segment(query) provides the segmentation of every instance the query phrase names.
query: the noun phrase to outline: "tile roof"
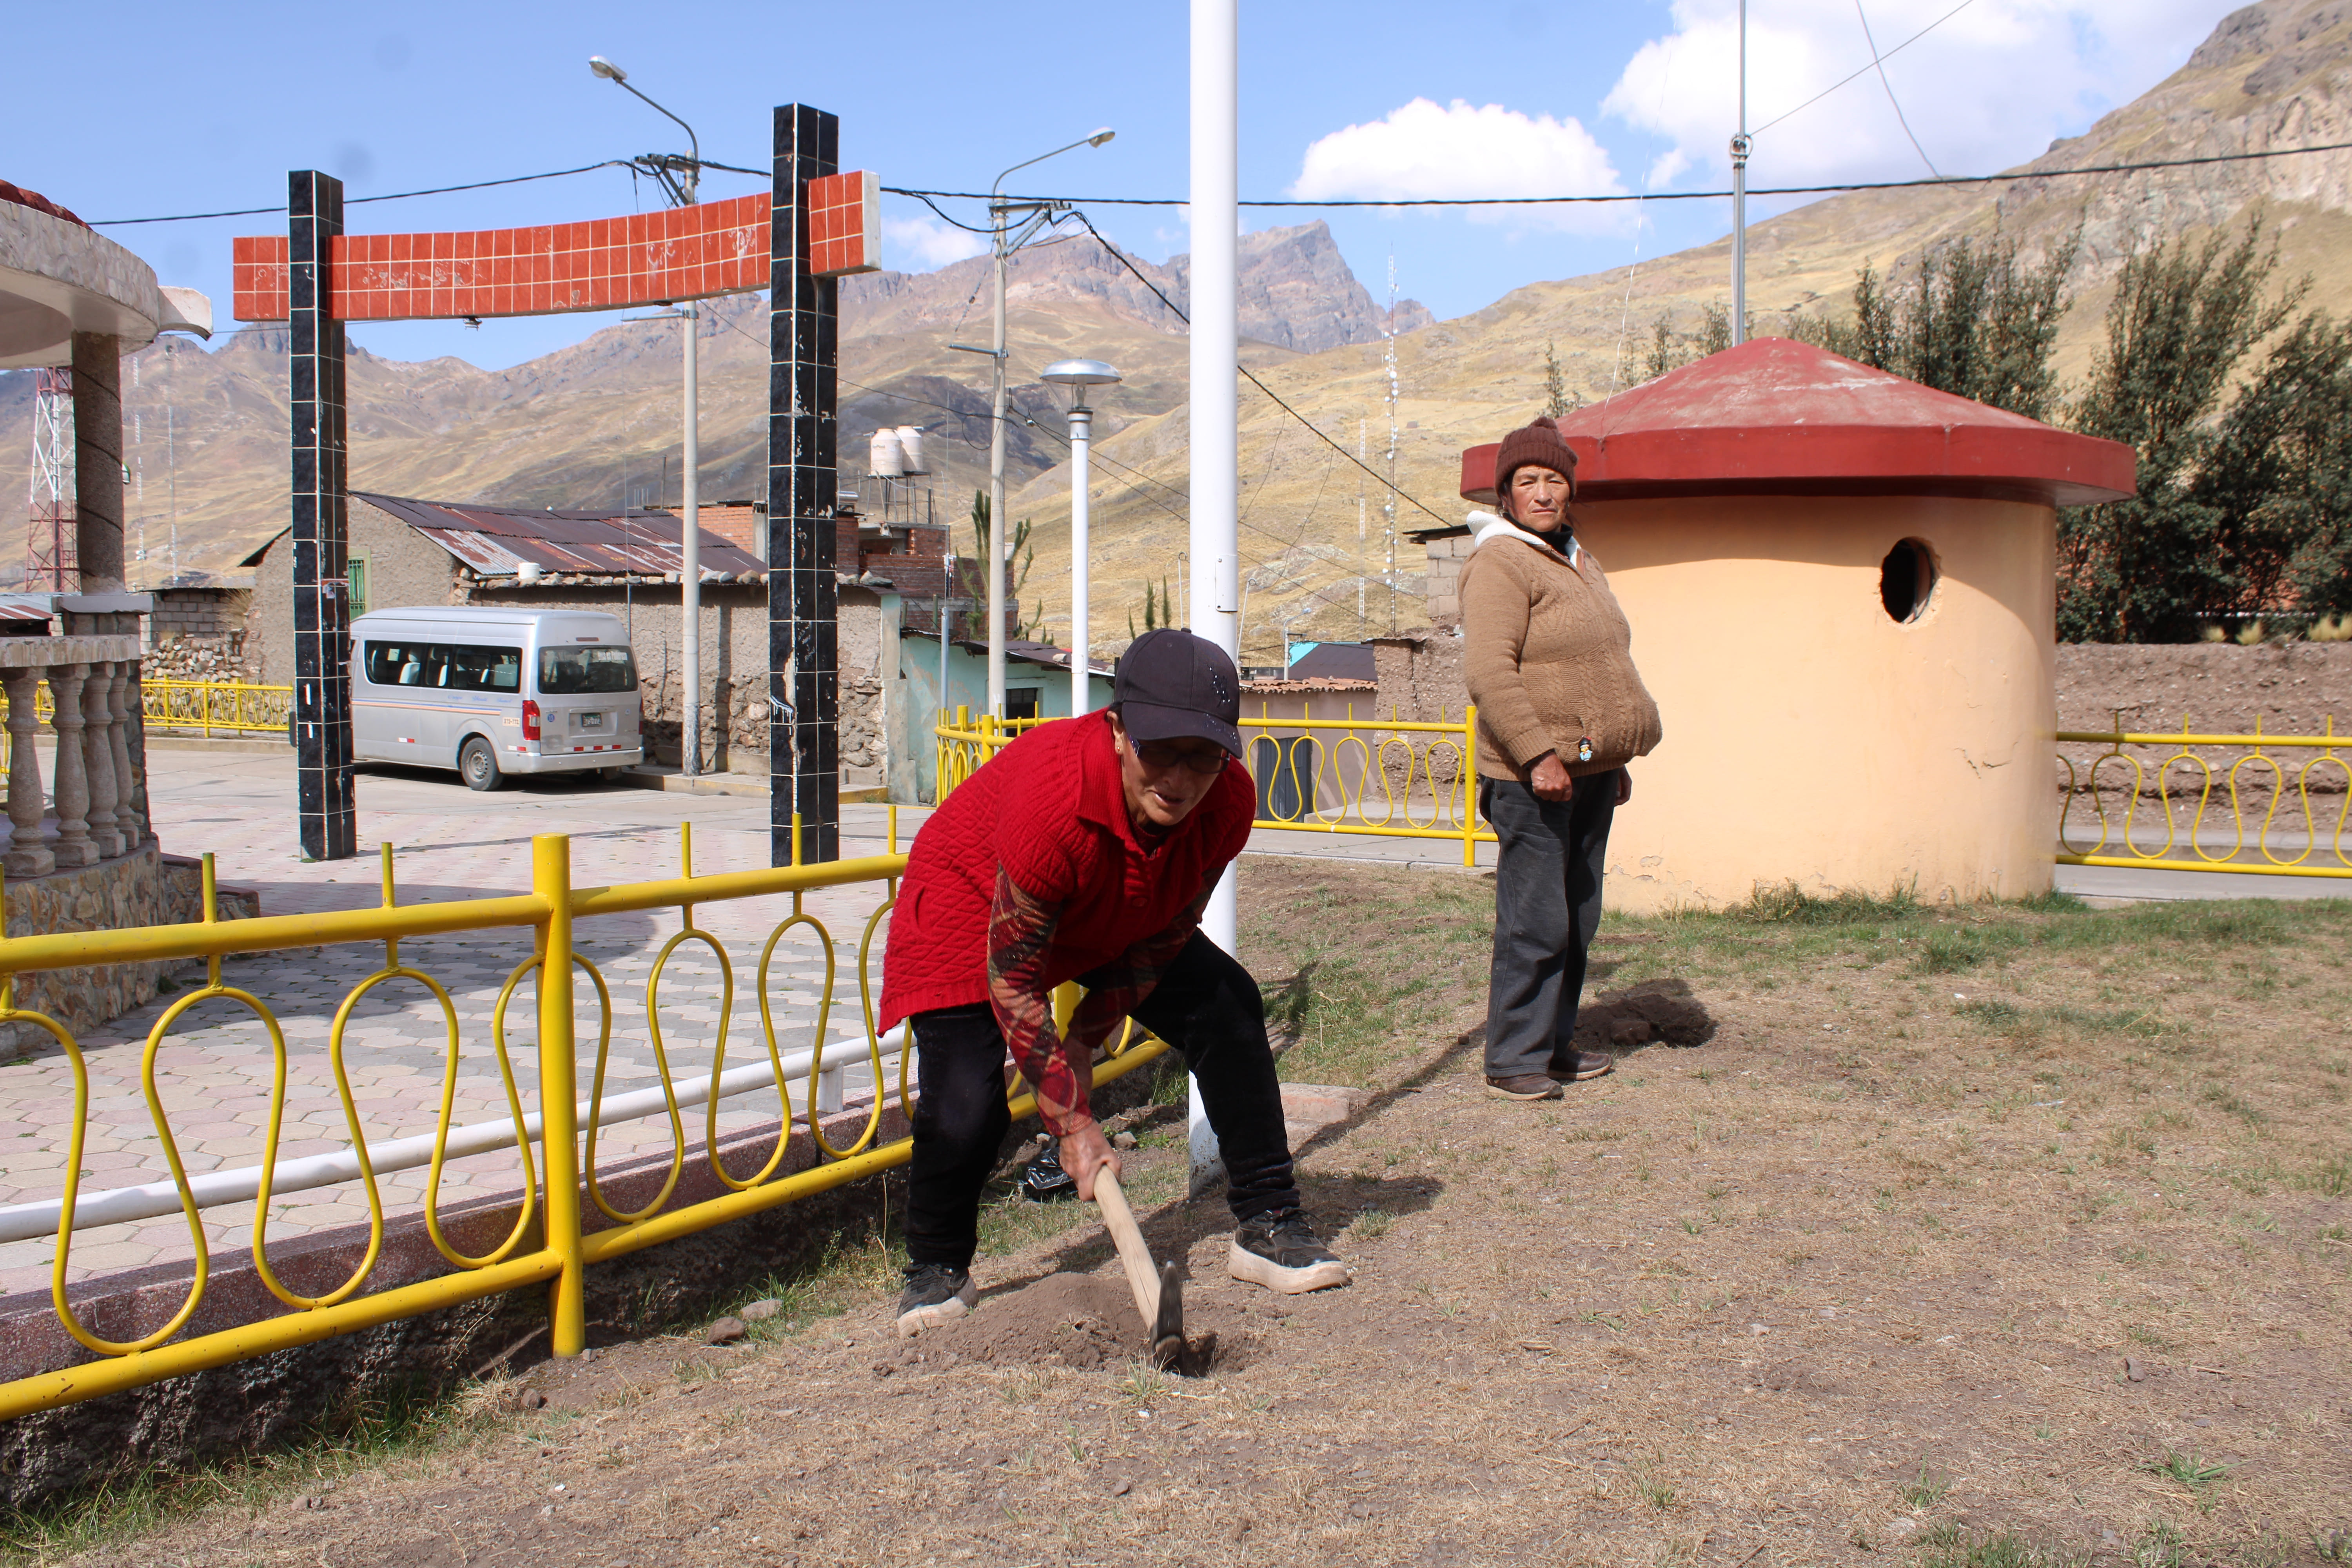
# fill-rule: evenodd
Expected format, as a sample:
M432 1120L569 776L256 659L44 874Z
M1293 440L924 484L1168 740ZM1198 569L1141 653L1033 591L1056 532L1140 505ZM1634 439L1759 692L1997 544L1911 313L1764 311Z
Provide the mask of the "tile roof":
M683 526L680 518L666 511L553 510L429 501L354 491L352 495L424 534L478 574L493 576L511 575L527 561L549 574L655 577L679 572ZM764 579L765 563L707 526L698 530L700 565L706 577ZM278 535L239 563L256 567Z

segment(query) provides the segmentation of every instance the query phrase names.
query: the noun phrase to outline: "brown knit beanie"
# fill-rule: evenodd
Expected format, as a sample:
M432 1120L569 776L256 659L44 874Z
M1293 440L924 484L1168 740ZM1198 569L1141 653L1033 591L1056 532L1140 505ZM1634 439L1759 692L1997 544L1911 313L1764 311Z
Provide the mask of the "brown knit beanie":
M1496 459L1495 487L1498 506L1509 516L1507 495L1514 473L1518 468L1533 465L1550 468L1569 480L1572 499L1577 456L1561 437L1553 417L1540 416L1529 425L1511 432L1502 440Z

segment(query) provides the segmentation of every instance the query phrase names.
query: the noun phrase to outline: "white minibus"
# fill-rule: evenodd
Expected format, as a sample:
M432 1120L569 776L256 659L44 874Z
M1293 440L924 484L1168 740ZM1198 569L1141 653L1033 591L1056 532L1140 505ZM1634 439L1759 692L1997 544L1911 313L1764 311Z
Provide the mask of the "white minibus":
M472 790L495 790L506 775L616 769L643 761L637 677L625 624L601 612L452 606L383 609L360 616L351 626L353 760L455 769Z

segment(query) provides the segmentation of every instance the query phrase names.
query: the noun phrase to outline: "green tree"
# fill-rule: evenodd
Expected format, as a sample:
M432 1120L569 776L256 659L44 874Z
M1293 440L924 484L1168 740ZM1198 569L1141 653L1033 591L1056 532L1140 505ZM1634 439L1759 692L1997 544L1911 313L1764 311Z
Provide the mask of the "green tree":
M1582 405L1580 396L1569 392L1566 387L1563 370L1557 357L1556 342L1548 341L1545 363L1545 413L1556 420L1565 416Z
M1790 315L1790 335L1920 384L2041 420L2052 415L2059 391L2052 357L2061 317L2070 304L2063 283L2079 250L2079 231L2053 248L2037 268L2021 264L2017 241L1997 239L1979 246L1966 237L1928 249L1908 279L1881 278L1868 263L1857 274L1852 320Z
M1666 312L1662 311L1653 322L1652 340L1645 365L1645 380L1655 380L1668 374L1685 361L1678 352L1678 341Z
M2220 580L2207 583L2208 610L2258 615L2290 605L2307 618L2352 609L2352 328L2313 311L2268 351L2262 370L2243 387L2219 426L2190 492L2211 517L2211 545Z
M1702 307L1702 327L1698 341L1697 357L1706 357L1731 348L1731 328L1728 308L1719 301L1710 301Z
M2248 543L2257 518L2280 516L2269 499L2277 476L2250 449L2266 424L2282 428L2295 362L2272 357L2280 375L2273 395L2240 399L2229 420L2213 418L2224 394L2250 350L2285 323L2305 290L2301 284L2266 304L2262 294L2278 263L2275 242L2266 247L2259 213L2235 242L2219 231L2195 247L2185 237L2128 257L2105 315L2105 342L2072 421L2079 431L2131 445L2137 456L2137 494L2132 500L2060 513L2058 633L2069 641L2143 642L2188 640L2197 635L2201 616L2232 606L2260 589L2258 565L2226 552ZM2234 419L2235 437L2221 450Z

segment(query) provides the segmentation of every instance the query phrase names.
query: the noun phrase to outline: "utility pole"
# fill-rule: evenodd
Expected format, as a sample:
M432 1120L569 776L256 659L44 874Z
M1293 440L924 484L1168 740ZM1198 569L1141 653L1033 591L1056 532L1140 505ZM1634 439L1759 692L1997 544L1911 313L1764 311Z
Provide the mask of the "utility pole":
M1729 144L1733 179L1734 226L1732 240L1732 299L1730 330L1731 343L1736 346L1747 342L1745 256L1745 207L1747 164L1752 144L1746 129L1746 0L1739 0L1738 61L1738 129Z
M700 773L699 731L701 710L699 629L700 574L698 542L698 308L690 300L678 305L683 334L682 397L682 489L680 559L682 673L684 688L680 752L680 773L691 776ZM623 88L688 132L690 150L689 155L646 154L630 162L655 177L677 207L698 205L699 168L698 139L689 124L628 82L627 73L602 56L590 57L591 73Z
M1238 536L1237 108L1238 0L1192 0L1190 15L1190 198L1193 247L1190 299L1189 357L1191 617L1192 632L1222 647L1238 664L1239 613ZM1195 1081L1191 1085L1189 1136L1192 1192L1214 1182L1223 1162ZM1233 868L1228 867L1211 896L1200 924L1203 933L1230 953L1237 943L1237 902Z
M984 350L963 344L949 344L952 350L987 354L992 360L992 413L988 536L984 552L987 592L988 712L1002 719L1005 704L1005 559L1008 552L1004 468L1008 404L1006 296L1009 256L1059 214L1069 209L1066 201L1003 201L1001 187L1011 174L1080 146L1101 147L1116 136L1107 126L1080 140L1005 169L992 184L990 207L993 271L993 329L991 348ZM1007 223L1013 214L1024 215L1017 229Z
M700 575L698 538L698 311L696 303L688 300L679 310L683 337L681 552L681 639L684 689L680 773L692 777L700 773L700 649L699 645ZM688 202L692 201L692 183L688 182Z

